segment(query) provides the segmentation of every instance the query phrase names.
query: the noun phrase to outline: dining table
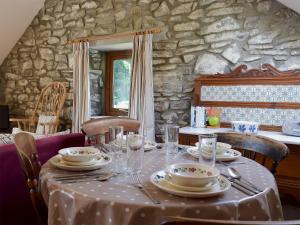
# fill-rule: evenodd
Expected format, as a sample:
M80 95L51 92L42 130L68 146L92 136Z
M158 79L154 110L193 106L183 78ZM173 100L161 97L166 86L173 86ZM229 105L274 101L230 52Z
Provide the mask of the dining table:
M197 163L198 159L190 155L185 150L181 151L174 155L165 154L167 149L163 148L150 151L144 153L142 170L139 176L143 185L154 198L160 201L160 204L154 204L147 195L134 185L132 183L131 175L128 175L125 170L105 181L87 180L70 183L55 179L55 177L79 173L56 168L48 161L42 166L40 174L40 186L43 197L48 207L48 225L64 224L65 225L97 225L101 224L106 225L150 225L159 224L164 218L172 216L179 216L193 218L235 220L282 220L283 216L281 204L275 178L267 168L252 160L241 156L232 163L228 161L228 164L216 163L215 167L223 174L228 174L228 165L239 171L243 177L259 188L262 191L254 195L248 195L232 186L225 192L212 197L198 198L181 197L166 192L158 188L150 181L150 177L154 172L165 169L167 165L180 162L189 163ZM92 171L89 173L112 171L114 167L112 163L96 171Z

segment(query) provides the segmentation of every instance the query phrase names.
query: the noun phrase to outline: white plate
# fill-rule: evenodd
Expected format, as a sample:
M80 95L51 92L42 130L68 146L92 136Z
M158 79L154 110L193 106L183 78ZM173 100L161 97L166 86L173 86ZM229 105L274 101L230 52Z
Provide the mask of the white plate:
M95 164L91 165L87 165L85 166L81 165L73 166L66 164L62 159L61 155L56 155L51 158L50 161L51 164L58 168L71 171L82 171L95 170L101 168L106 165L110 163L111 163L112 159L109 155L101 153L97 156Z
M207 191L211 189L215 186L218 185L218 182L211 182L204 186L197 187L185 186L179 185L177 184L172 182L171 178L167 176L165 176L165 182L169 182L167 183L172 186L176 189L184 191L193 192L200 192Z
M241 155L242 154L238 151L233 149L229 149L224 152L225 153L220 154L216 154L216 160L225 161L231 161L236 159L240 157ZM196 147L191 147L187 148L187 153L193 156L194 157L199 158L198 148Z
M63 159L63 156L61 159L62 163L67 165L74 166L88 166L96 164L97 160L95 159L89 160L91 161L81 162L77 162L67 161Z
M162 190L171 194L183 197L202 198L215 196L223 193L228 190L231 186L230 181L225 178L226 177L220 176L218 179L218 185L215 185L210 189L206 191L196 192L192 192L180 190L169 184L170 183L165 180L165 175L166 175L165 171L161 170L156 172L151 175L151 181L153 185Z

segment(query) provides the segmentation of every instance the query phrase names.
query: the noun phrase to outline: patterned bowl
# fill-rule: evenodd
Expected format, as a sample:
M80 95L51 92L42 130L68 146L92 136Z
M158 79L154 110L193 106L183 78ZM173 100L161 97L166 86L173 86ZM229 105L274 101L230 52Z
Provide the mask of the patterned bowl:
M61 158L65 161L78 162L87 162L95 159L100 152L97 148L91 147L68 147L70 148L65 148L58 151L58 153L63 157Z
M184 186L198 187L207 185L208 183L215 182L215 181L220 174L219 170L216 169L212 167L196 163L180 163L176 164L173 164L167 167L167 173L170 177L172 182L179 185Z
M258 131L258 130L260 123L256 122L246 121L231 121L233 131L235 131L241 133L252 133L256 134Z

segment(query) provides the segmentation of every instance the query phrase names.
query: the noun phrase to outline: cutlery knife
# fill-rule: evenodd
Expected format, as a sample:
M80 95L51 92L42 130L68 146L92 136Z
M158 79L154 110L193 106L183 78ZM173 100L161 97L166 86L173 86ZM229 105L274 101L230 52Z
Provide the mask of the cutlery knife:
M240 181L231 177L232 176L227 175L222 173L221 175L227 178L231 182L232 186L236 188L238 190L248 195L252 195L250 196L257 194L255 190L254 192L253 189L252 189L248 186L244 184Z
M77 183L82 182L97 181L105 181L112 177L116 175L117 174L110 173L112 174L108 174L107 176L89 177L88 177L80 179L64 180L61 181L64 183Z
M252 196L254 195L254 193L243 187L239 185L233 181L231 181L231 185L238 190L247 195Z
M79 174L65 175L53 176L52 178L57 180L62 179L70 179L74 178L87 177L97 176L106 175L110 173L87 173L85 174Z
M236 179L232 179L234 182L243 187L246 189L247 189L256 194L260 193L260 191L259 191L248 185L246 185L248 184L240 180Z

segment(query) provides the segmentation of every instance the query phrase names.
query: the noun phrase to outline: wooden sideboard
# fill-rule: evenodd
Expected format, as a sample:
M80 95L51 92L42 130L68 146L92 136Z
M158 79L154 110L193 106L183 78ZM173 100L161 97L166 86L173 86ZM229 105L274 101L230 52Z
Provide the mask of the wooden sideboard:
M277 169L276 178L280 192L284 195L289 195L300 202L300 137L290 137L281 135L281 139L277 137L280 136L281 125L285 120L290 120L281 116L281 121L270 122L271 111L276 113L285 111L284 115L289 116L291 111L296 112L300 109L300 100L298 100L297 93L292 95L296 98L287 98L288 93L284 92L278 94L280 89L276 93L276 95L272 94L270 98L259 98L266 96L271 93L268 88L278 86L286 88L290 86L300 88L300 70L281 71L269 64L264 64L261 69L248 69L246 65L240 65L228 74L201 75L195 79L195 87L193 103L194 106L209 107L217 107L225 110L229 108L236 113L236 109L243 111L242 115L249 120L250 118L245 115L246 110L254 109L264 112L264 115L269 115L269 117L263 117L259 118L254 116L254 120L261 120L259 129L263 132L273 132L276 141L280 141L286 144L290 150L289 156L282 161ZM198 140L197 133L189 132L180 132L179 143L187 145L194 145ZM258 92L251 96L244 92L237 95L233 94L227 98L228 90L236 90L232 93L238 93L238 90L249 86L260 87L265 91ZM226 120L221 122L221 127L230 127L230 121ZM213 91L222 89L221 93ZM292 139L292 141L285 141L285 139ZM274 134L275 130L279 133ZM223 117L227 119L232 117ZM297 114L297 118L300 116Z
M294 199L300 203L300 145L291 144L287 144L290 151L288 157L281 161L277 169L276 176L276 180L278 185L279 191L282 196L286 196L290 197ZM180 133L179 136L179 143L185 145L195 145L196 142L198 142L198 136L196 135Z

